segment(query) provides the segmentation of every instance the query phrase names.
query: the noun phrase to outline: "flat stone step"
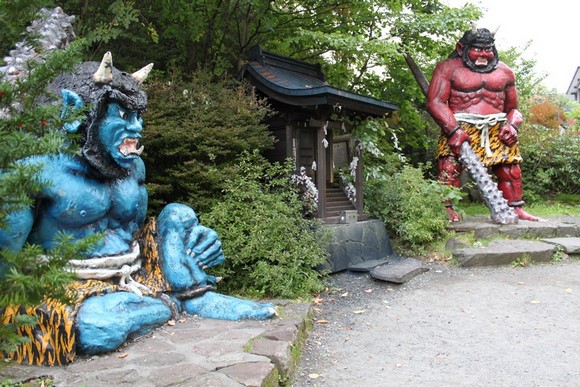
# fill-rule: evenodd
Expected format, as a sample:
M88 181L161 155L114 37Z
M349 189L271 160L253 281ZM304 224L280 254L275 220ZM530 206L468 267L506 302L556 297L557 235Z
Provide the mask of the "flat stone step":
M461 248L453 252L453 256L461 266L466 267L482 266L507 265L525 257L529 257L532 262L550 262L557 248L555 244L540 241L524 240L494 240L484 247Z
M569 237L580 237L580 219L577 217L565 217L553 218L538 222L519 220L518 224L514 225L501 225L493 223L488 216L470 216L459 222L451 224L451 228L458 233L465 232L473 232L476 239L507 238L515 239L522 238L546 238Z

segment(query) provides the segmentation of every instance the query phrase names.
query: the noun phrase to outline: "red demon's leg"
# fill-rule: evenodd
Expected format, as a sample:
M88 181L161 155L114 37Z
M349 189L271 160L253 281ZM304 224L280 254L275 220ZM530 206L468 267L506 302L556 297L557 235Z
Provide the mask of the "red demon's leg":
M539 218L530 214L523 209L523 190L521 169L519 164L507 164L503 165L494 166L493 171L496 175L498 179L498 187L510 206L513 207L515 212L519 219L531 221L537 221L542 220Z
M439 173L439 181L447 185L459 188L461 184L460 181L460 175L463 168L456 158L451 156L445 156L438 159ZM450 222L456 222L460 221L460 216L454 210L452 205L450 201L446 201L445 204L446 211L448 212Z

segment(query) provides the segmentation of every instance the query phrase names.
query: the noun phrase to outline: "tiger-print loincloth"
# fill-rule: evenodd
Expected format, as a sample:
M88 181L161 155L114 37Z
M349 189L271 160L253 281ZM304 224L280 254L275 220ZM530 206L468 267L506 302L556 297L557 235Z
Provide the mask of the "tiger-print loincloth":
M489 127L489 147L492 155L488 155L485 148L482 144L482 133L474 124L463 122L458 122L460 128L470 135L471 139L471 146L479 158L482 162L484 166L488 167L503 164L517 164L522 162L522 159L519 146L519 142L510 147L504 144L499 138L500 129L504 122L499 121L494 125ZM439 137L437 152L437 157L456 156L451 150L447 143L447 138L443 132Z
M68 286L72 302L69 306L53 300L45 300L41 306L11 306L0 310L0 320L4 325L14 324L18 315L36 316L37 322L34 326L18 326L17 333L22 337L30 338L29 342L20 344L15 352L3 354L19 363L33 365L62 365L72 362L76 354L76 328L75 323L76 313L84 300L93 296L120 291L119 287L113 281L89 280L72 281ZM147 295L154 296L162 292L171 290L160 269L156 237L156 221L152 218L143 229L139 239L141 246L142 268L135 276L135 280L148 287L152 291Z

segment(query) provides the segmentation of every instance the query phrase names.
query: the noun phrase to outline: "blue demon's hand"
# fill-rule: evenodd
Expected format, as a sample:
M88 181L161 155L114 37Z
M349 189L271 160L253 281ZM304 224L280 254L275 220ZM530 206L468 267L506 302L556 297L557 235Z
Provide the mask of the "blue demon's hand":
M222 248L216 232L206 227L200 225L197 217L192 209L182 204L173 203L166 206L160 214L157 220L158 226L158 241L160 246L162 270L171 287L175 291L181 291L196 286L202 286L216 283L215 277L206 275L204 269L222 263L224 259Z
M192 228L186 245L187 251L197 264L203 269L221 264L225 259L222 248L222 244L218 237L217 233L211 229L201 225L197 225Z

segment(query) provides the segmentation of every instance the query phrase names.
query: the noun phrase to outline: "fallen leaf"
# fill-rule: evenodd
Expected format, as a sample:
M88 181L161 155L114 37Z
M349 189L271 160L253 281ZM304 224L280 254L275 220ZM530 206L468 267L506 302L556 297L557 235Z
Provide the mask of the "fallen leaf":
M367 311L365 310L356 310L358 311L353 311L354 314L363 314Z
M313 300L313 303L316 304L321 304L323 301L323 299L319 297L315 297Z
M348 292L346 292L342 294L338 297L342 298L346 298L348 296Z
M185 323L187 320L185 318L181 318L177 321L180 323Z
M327 320L321 319L320 320L316 320L316 323L321 324L327 324L328 322Z
M120 359L124 358L128 356L128 353L123 353L117 356L119 359Z
M532 304L540 304L540 301L538 300L533 300L529 302Z
M315 373L311 373L313 374L309 374L308 377L311 379L315 379L319 378L320 375Z
M369 294L373 292L373 289L366 289L364 290L366 293L370 293Z

